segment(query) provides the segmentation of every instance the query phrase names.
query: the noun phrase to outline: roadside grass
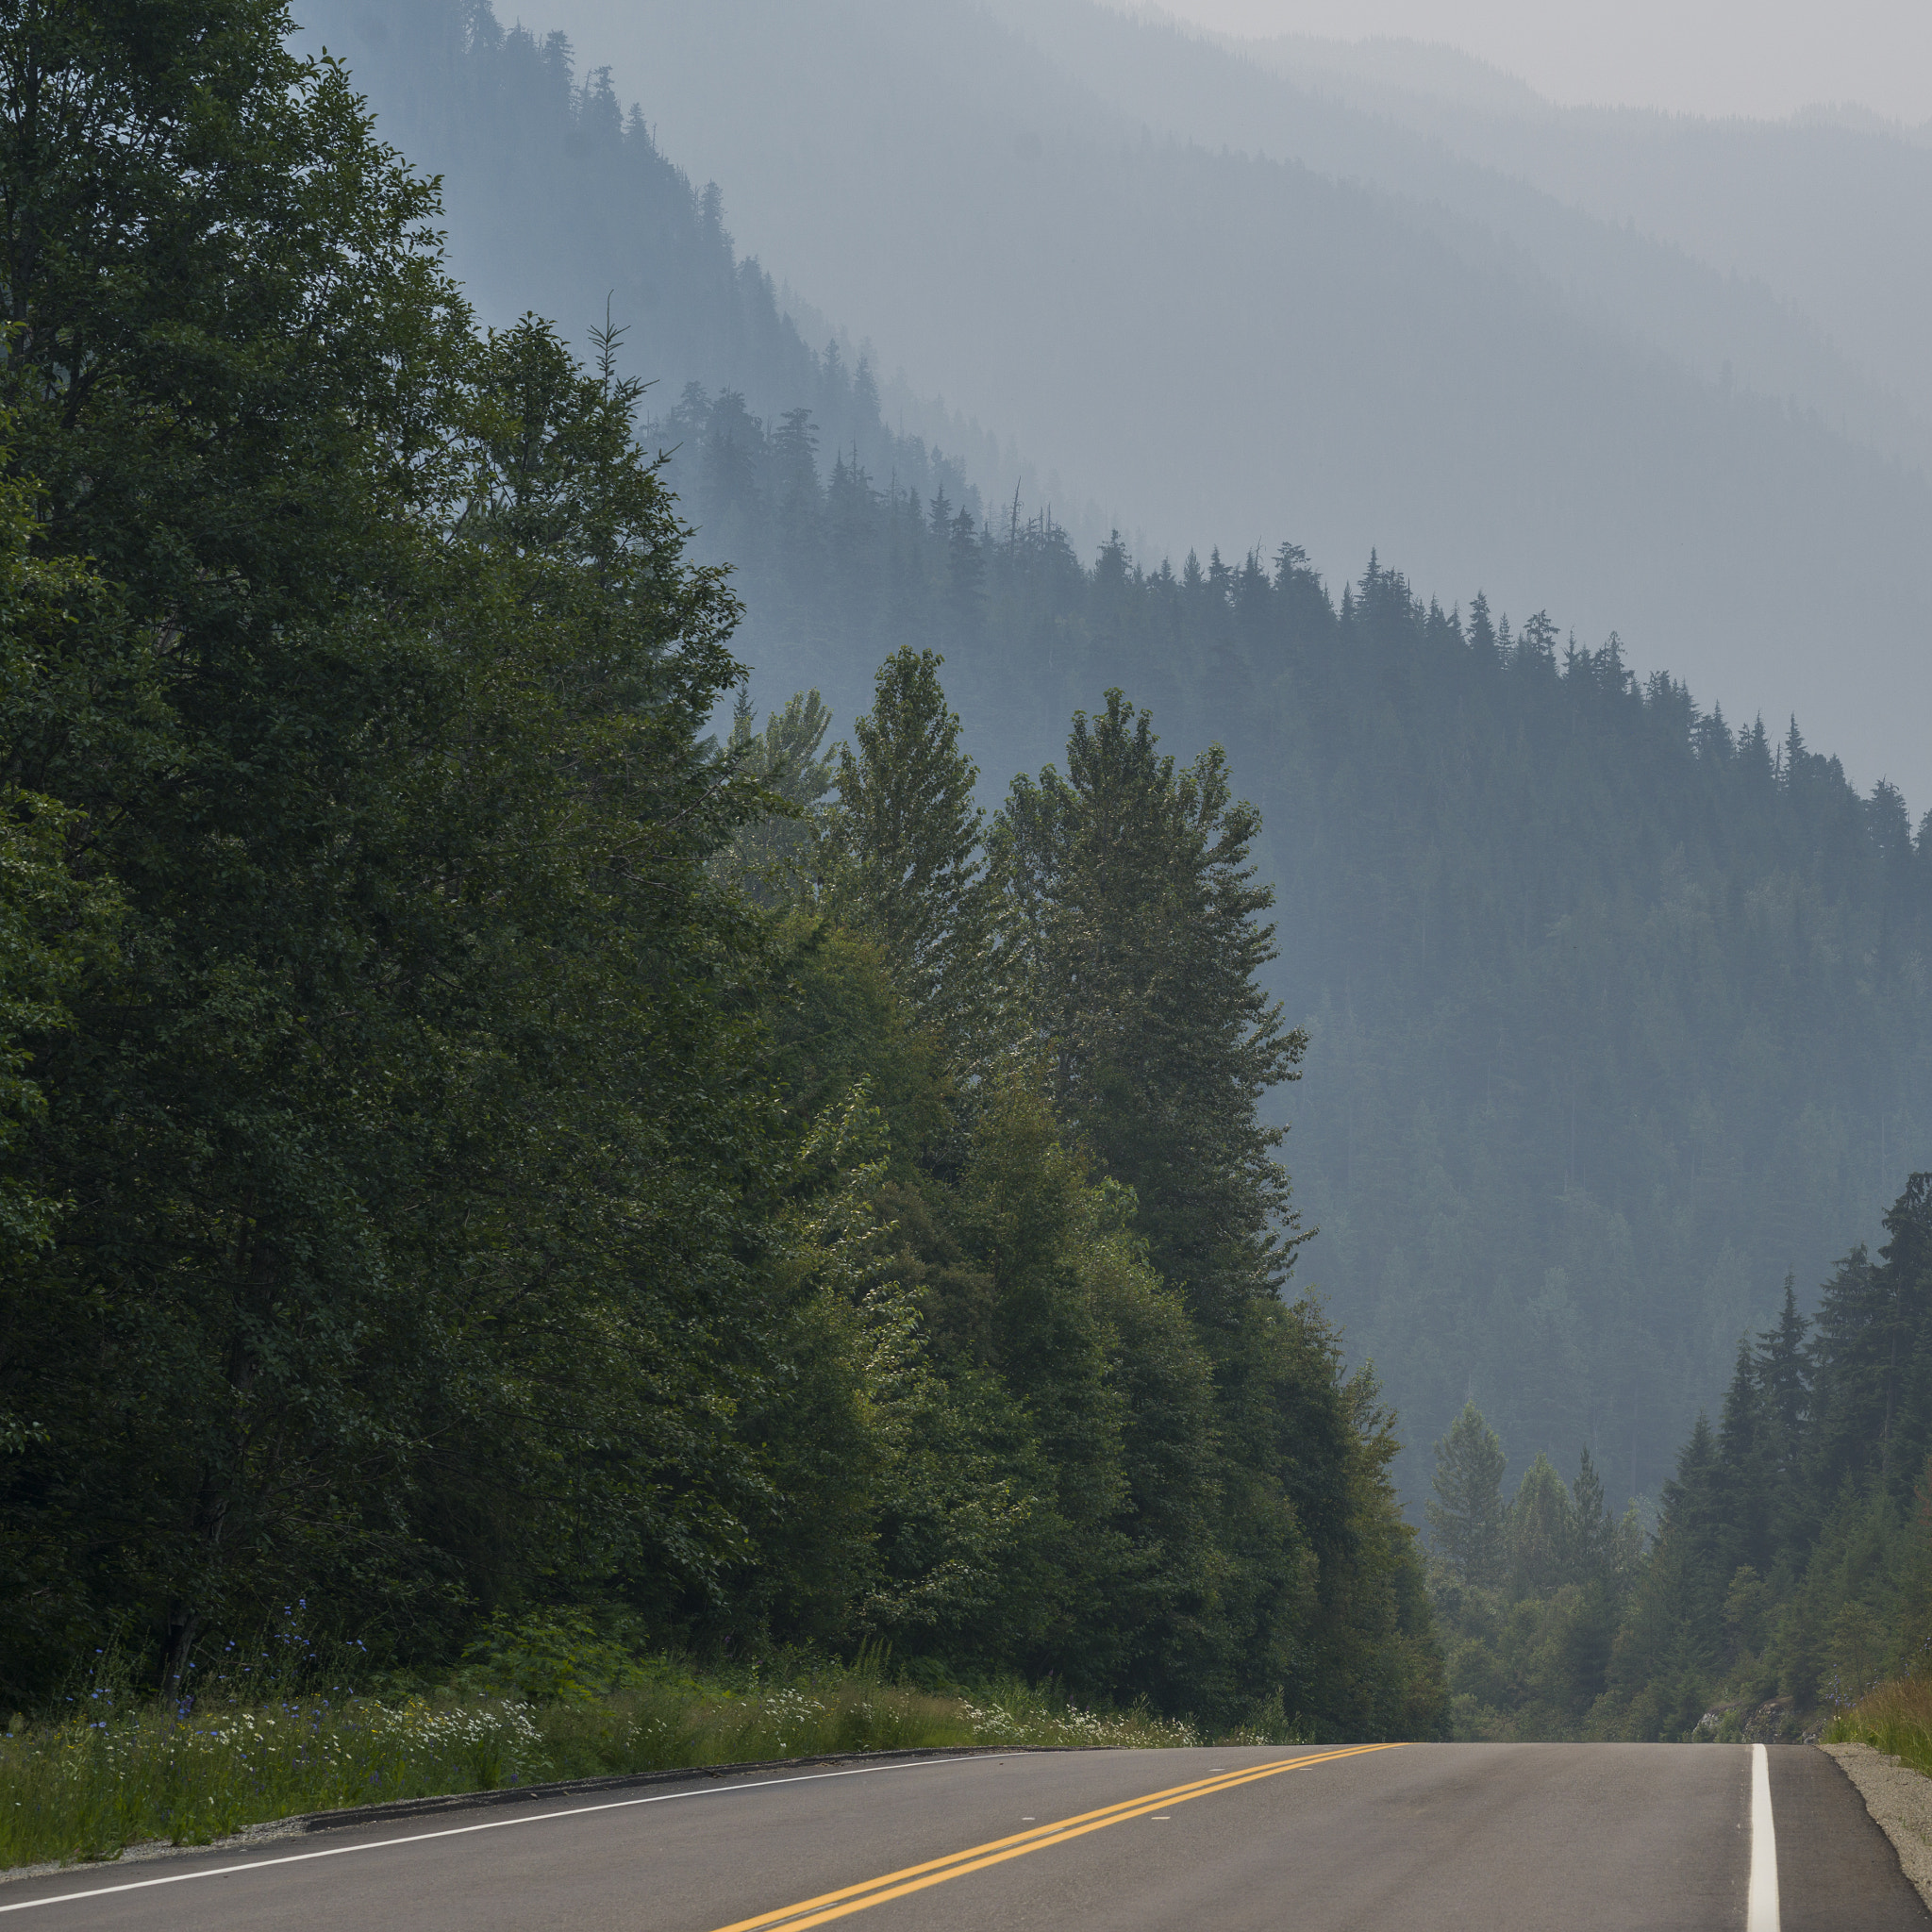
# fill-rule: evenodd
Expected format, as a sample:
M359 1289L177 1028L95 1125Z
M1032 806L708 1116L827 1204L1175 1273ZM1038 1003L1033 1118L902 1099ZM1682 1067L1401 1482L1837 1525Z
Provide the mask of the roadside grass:
M1932 1678L1913 1676L1882 1683L1829 1723L1824 1734L1826 1742L1860 1741L1897 1757L1905 1765L1932 1776Z
M443 1690L365 1695L310 1692L202 1695L192 1707L130 1699L99 1686L77 1704L87 1714L42 1724L17 1718L0 1741L0 1866L113 1858L127 1845L150 1840L196 1845L299 1812L586 1777L852 1752L956 1745L1172 1746L1201 1741L1190 1727L1144 1712L1093 1713L1016 1682L966 1697L886 1682L874 1658L857 1666L795 1658L780 1681L708 1682L669 1662L629 1660L616 1687L545 1686L548 1695L488 1685L485 1671Z

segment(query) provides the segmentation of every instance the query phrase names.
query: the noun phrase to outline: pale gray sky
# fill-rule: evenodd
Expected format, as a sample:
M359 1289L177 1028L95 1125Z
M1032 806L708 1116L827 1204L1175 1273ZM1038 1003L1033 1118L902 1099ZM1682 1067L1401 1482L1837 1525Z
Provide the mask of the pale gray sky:
M1220 31L1246 35L1298 33L1351 40L1387 35L1446 43L1509 71L1558 103L1640 106L1707 114L1782 117L1808 105L1852 103L1913 124L1932 119L1932 0L1165 0L1159 10Z

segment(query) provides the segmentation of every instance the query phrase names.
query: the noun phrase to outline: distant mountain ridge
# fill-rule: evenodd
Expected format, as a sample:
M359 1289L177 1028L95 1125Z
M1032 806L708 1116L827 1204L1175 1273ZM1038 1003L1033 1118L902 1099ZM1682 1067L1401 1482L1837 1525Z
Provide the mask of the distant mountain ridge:
M1515 608L1560 608L1592 644L1615 629L1640 669L1669 668L1742 714L1796 715L1866 783L1886 774L1916 799L1932 795L1932 746L1913 721L1932 710L1932 594L1916 561L1932 520L1932 484L1916 465L1855 435L1853 375L1840 401L1752 374L1766 356L1707 269L1441 149L1447 185L1479 178L1497 216L1322 163L1270 158L1226 121L1233 108L1426 159L1429 145L1198 43L1062 0L897 7L878 0L717 0L698 10L668 0L541 0L530 16L560 26L652 115L670 152L728 186L735 231L770 270L830 313L861 319L886 367L905 367L1127 527L1148 531L1147 559L1291 537L1335 579L1380 544L1426 591L1481 582ZM1790 361L1812 338L1747 291L1735 308Z
M1863 322L1875 307L1898 308L1897 279L1872 274L1877 247L1861 250L1862 279L1840 261L1829 275L1768 279L1762 248L1717 253L1710 229L1685 221L1682 204L1718 189L1707 177L1726 143L1816 160L1837 148L1882 155L1897 144L1865 132L1687 122L1676 116L1560 108L1507 76L1451 49L1401 42L1323 42L1295 38L1234 43L1167 25L1129 23L1094 0L990 1L994 10L1120 108L1158 129L1198 143L1295 163L1393 195L1460 257L1541 284L1577 314L1671 357L1700 377L1796 404L1875 449L1924 470L1932 465L1932 377L1909 330L1891 329L1901 354L1852 355L1833 341L1832 320ZM1629 176L1634 158L1662 142L1680 155L1686 172L1665 208L1649 205ZM1893 157L1904 187L1919 176L1932 203L1932 162L1901 150ZM1920 221L1932 278L1932 210ZM1840 305L1847 288L1861 291L1851 308Z
M1396 42L1328 43L1284 38L1221 44L1226 53L1426 140L1447 158L1522 182L1579 213L1675 250L1801 316L1854 373L1902 400L1924 425L1932 420L1932 372L1921 351L1924 317L1932 299L1932 122L1912 127L1856 108L1821 103L1782 121L1711 120L1641 109L1563 108L1453 51Z
M1391 92L1452 102L1466 108L1528 113L1560 111L1531 85L1515 75L1447 44L1390 36L1349 41L1297 34L1246 38L1222 34L1206 36L1238 56L1254 58L1294 75L1318 74L1332 81L1349 84L1373 99ZM1177 23L1147 8L1145 14L1172 26Z
M696 184L658 144L643 112L619 100L607 69L579 70L566 37L501 24L487 0L400 0L377 9L356 0L318 0L303 8L298 46L344 59L377 117L379 134L423 173L441 175L451 264L484 322L501 327L534 308L580 344L607 319L619 330L619 364L654 384L651 405L659 415L674 410L686 385L742 394L751 412L774 424L786 409L810 408L827 469L841 451L928 493L939 490L979 511L981 485L1042 489L1021 455L900 383L888 384L845 329L782 294L756 259L741 256L725 225L726 203L716 183ZM951 457L926 439L937 430Z

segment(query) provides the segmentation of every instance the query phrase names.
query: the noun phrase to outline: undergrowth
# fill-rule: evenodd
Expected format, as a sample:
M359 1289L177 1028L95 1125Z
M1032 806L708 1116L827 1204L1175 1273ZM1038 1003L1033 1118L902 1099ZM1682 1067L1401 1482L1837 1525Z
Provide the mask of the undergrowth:
M1854 1741L1869 1743L1927 1775L1932 1775L1932 1679L1915 1676L1882 1683L1830 1723L1824 1733L1826 1742Z
M262 1653L256 1663L209 1670L193 1696L168 1702L131 1695L106 1656L68 1714L32 1722L17 1714L0 1742L0 1865L107 1858L142 1840L196 1845L295 1813L416 1797L713 1764L945 1745L1172 1746L1203 1741L1190 1726L1136 1711L1092 1712L1014 1680L969 1695L890 1682L882 1657L862 1654L856 1663L796 1655L723 1674L626 1652L568 1618L495 1628L452 1678L437 1686L379 1681L366 1690L322 1683L311 1657Z

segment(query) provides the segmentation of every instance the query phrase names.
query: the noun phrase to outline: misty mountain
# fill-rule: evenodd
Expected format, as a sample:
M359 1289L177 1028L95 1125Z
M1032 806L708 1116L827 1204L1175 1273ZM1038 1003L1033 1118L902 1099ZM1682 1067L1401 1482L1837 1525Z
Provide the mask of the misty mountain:
M760 710L808 684L847 712L862 704L867 667L907 639L938 650L991 801L1011 774L1060 758L1059 720L1117 684L1150 709L1171 753L1224 745L1235 783L1263 812L1257 868L1277 888L1280 952L1271 987L1312 1035L1304 1079L1273 1094L1304 1220L1321 1230L1300 1266L1401 1414L1403 1491L1418 1507L1429 1482L1426 1449L1472 1396L1498 1424L1519 1469L1541 1451L1573 1463L1581 1441L1622 1493L1657 1491L1681 1441L1731 1369L1740 1333L1771 1323L1789 1274L1808 1298L1914 1167L1932 1164L1932 1047L1924 961L1932 950L1932 816L1916 834L1895 788L1857 794L1836 758L1753 724L1740 732L1665 674L1638 681L1615 645L1581 651L1541 612L1513 627L1478 594L1463 616L1429 602L1378 559L1336 600L1296 549L1146 573L1115 544L1087 567L1057 526L1005 515L989 526L840 461L820 485L794 421L766 434L733 398L691 393L670 420L684 508L708 529L728 528L747 616L739 641Z
M737 254L717 184L697 185L659 148L642 113L621 104L603 70L577 75L565 40L502 26L489 8L431 0L377 8L333 0L305 8L298 46L345 58L377 119L379 135L442 183L442 215L452 265L483 323L502 329L532 310L554 322L583 349L606 320L619 331L616 357L626 372L642 373L662 409L688 382L737 392L758 413L808 408L822 440L928 493L938 489L978 509L980 480L1033 490L1037 478L1017 454L924 397L881 384L862 346L808 308L812 340L756 259ZM934 429L973 465L941 456L919 431Z
M1932 374L1923 354L1925 314L1932 311L1932 125L1907 128L1856 110L1818 108L1786 121L1714 120L1644 110L1558 108L1509 77L1445 50L1401 42L1335 43L1288 36L1230 50L1291 79L1299 89L1335 96L1377 121L1425 138L1441 155L1529 185L1567 207L1667 245L1791 309L1914 415L1919 433L1932 417ZM1829 416L1828 406L1798 385L1798 394Z
M1759 301L1548 197L1515 226L1557 237L1534 248L1481 208L1537 192L1503 175L1458 205L1405 161L1388 183L1326 142L1318 165L1278 155L1226 118L1249 97L1256 116L1317 116L1314 94L1204 43L1128 59L1107 15L1028 8L1024 27L960 0L902 9L876 0L721 0L708 7L554 0L532 18L567 27L690 169L725 183L738 234L774 274L829 312L863 320L883 362L971 412L1161 552L1292 537L1331 575L1350 571L1378 542L1426 590L1480 580L1518 608L1560 606L1588 639L1619 631L1641 666L1667 665L1743 712L1796 713L1869 779L1887 773L1917 796L1932 787L1922 734L1907 721L1932 692L1931 607L1915 560L1932 516L1932 489L1917 467L1857 435L1883 402L1815 333ZM1416 136L1330 101L1318 113L1415 154ZM1127 92L1123 66L1171 72L1158 99ZM1812 403L1786 376L1802 362L1818 376ZM1779 379L1763 392L1745 384L1760 365Z
M1289 160L1399 196L1462 258L1541 278L1578 317L1661 351L1706 380L1795 403L1862 442L1924 469L1932 456L1932 386L1918 348L1919 320L1932 305L1932 154L1885 137L1834 127L1688 122L1670 117L1566 114L1521 85L1448 51L1373 42L1347 49L1292 39L1223 47L1181 28L1125 17L1091 0L1052 0L1024 8L993 0L994 9L1123 110L1191 142ZM1841 323L1887 338L1888 353L1840 352Z
M1411 1443L1426 1443L1474 1393L1519 1454L1573 1457L1580 1434L1621 1485L1652 1490L1698 1409L1723 1383L1740 1329L1769 1320L1788 1271L1807 1286L1870 1228L1910 1163L1932 1157L1932 1049L1923 1017L1929 846L1893 787L1858 796L1838 760L1796 734L1735 729L1675 677L1635 678L1620 643L1581 651L1541 612L1512 630L1460 570L1469 615L1445 610L1379 561L1338 601L1295 546L1154 570L1116 543L1093 553L1030 499L989 509L958 464L887 428L871 371L810 350L759 267L736 257L716 191L699 191L600 75L575 79L565 49L427 5L393 12L356 74L397 107L385 125L446 179L458 262L487 304L586 308L613 284L639 323L625 351L667 376L651 407L702 556L730 562L747 610L737 642L760 709L816 686L841 722L865 708L875 664L908 641L939 648L991 802L1011 774L1058 757L1067 713L1122 684L1183 756L1218 740L1266 819L1259 861L1281 893L1282 952L1273 987L1314 1036L1305 1083L1275 1095L1306 1214L1324 1230L1306 1265L1361 1357L1375 1359Z

